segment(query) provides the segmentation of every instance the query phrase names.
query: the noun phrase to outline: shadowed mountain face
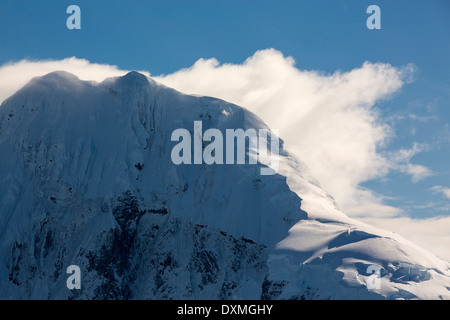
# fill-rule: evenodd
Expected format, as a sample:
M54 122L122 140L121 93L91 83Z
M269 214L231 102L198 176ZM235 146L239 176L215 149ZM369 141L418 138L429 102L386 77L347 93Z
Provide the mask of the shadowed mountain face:
M0 299L262 299L450 298L450 275L448 264L394 234L379 230L350 219L336 209L331 197L310 178L307 169L281 148L279 173L272 176L260 176L261 165L175 165L171 159L171 150L178 143L170 141L173 131L182 127L193 133L194 121L202 121L203 129L268 129L255 115L237 106L213 98L188 96L159 85L141 74L132 72L123 77L107 79L102 84L81 81L71 74L56 72L34 80L0 106L0 279ZM81 290L68 290L66 268L76 264L81 270ZM380 267L380 289L368 290L366 284L370 275L367 270L372 264Z

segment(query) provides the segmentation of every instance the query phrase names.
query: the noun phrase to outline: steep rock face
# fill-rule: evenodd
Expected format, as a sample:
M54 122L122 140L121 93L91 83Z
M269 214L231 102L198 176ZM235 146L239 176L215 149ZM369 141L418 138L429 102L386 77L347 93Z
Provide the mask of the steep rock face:
M237 106L213 98L187 96L162 86L136 72L99 83L84 82L65 72L56 72L33 80L0 107L0 227L0 298L76 299L294 299L375 298L450 298L450 275L448 264L394 234L375 229L348 218L336 209L331 197L310 178L307 170L281 148L280 172L273 176L260 176L261 165L175 165L171 160L171 134L175 129L184 128L193 132L194 121L202 121L203 129L268 129L256 116ZM81 290L69 290L66 286L68 265L79 265L82 275ZM366 286L368 265L381 266L381 289L369 291ZM415 276L403 266L407 263L419 273Z

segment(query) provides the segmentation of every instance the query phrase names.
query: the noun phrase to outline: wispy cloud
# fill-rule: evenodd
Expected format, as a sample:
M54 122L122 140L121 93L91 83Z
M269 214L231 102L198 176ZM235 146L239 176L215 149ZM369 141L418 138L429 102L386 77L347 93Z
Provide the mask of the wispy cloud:
M430 187L430 191L434 192L435 193L441 193L445 198L450 199L450 188L438 185L431 188Z
M388 98L410 80L415 68L410 65L398 69L388 64L366 62L360 67L347 72L336 72L332 74L297 69L293 58L284 56L281 52L271 49L258 52L241 64L221 64L215 59L200 59L192 67L164 76L156 77L157 80L182 92L219 97L245 107L259 115L270 127L279 129L288 149L306 163L314 175L335 198L342 209L349 213L359 213L371 211L376 207L386 213L392 214L396 209L383 205L381 197L360 187L361 182L385 176L390 170L396 170L411 175L413 180L417 181L431 174L430 170L423 166L409 163L409 160L420 151L418 146L414 146L412 150L400 150L387 155L382 152L392 134L392 129L381 118L375 106L378 101Z
M429 122L438 120L438 117L433 115L429 116L423 116L415 114L408 114L408 117L409 119L424 123L428 123Z
M396 170L410 175L413 182L417 182L423 179L432 175L432 173L430 169L422 165L416 164L411 163L411 159L418 154L429 150L429 146L425 144L414 143L411 149L401 149L394 152L390 152L388 156L391 160L387 162L390 164L392 170Z

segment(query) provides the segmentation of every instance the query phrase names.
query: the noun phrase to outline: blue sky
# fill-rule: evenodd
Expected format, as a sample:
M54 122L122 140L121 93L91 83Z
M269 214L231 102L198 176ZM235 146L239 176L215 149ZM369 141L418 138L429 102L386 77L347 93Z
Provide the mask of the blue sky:
M192 64L200 57L215 57L221 61L241 62L258 50L272 47L294 57L302 67L330 72L338 69L347 70L360 65L366 60L387 62L397 65L413 62L420 66L422 78L432 81L447 81L446 73L450 66L448 55L450 48L447 33L450 28L450 4L447 0L419 1L372 1L350 0L339 1L259 0L177 0L157 1L141 0L125 1L75 0L69 1L43 0L39 1L3 0L0 4L0 21L2 46L0 62L23 58L64 58L70 56L86 58L96 62L116 64L127 69L147 68L152 74L169 73ZM78 4L82 11L82 30L74 32L64 28L67 19L66 8L71 4ZM366 28L366 9L369 4L378 4L382 10L382 30L370 31Z
M323 0L313 1L285 0L280 1L258 0L173 0L156 1L140 0L125 1L75 0L71 1L53 0L28 1L18 0L1 0L0 5L0 65L13 61L52 59L56 60L74 56L93 62L116 65L125 70L148 70L152 75L169 74L192 65L200 58L215 58L222 62L240 64L260 49L274 48L295 59L297 68L301 70L317 70L326 74L339 70L348 71L360 67L365 61L388 63L398 68L412 63L416 69L411 83L406 84L389 99L377 103L382 119L392 127L394 133L384 151L410 149L416 144L422 150L411 158L412 162L427 167L432 175L415 182L410 175L397 171L392 171L382 178L365 182L361 185L387 197L385 203L401 209L411 217L424 218L450 214L450 200L434 186L450 187L450 36L450 1L442 0L421 1L391 0ZM73 3L81 7L82 14L82 30L68 30L66 26L66 8ZM368 30L366 9L371 3L381 7L382 30Z

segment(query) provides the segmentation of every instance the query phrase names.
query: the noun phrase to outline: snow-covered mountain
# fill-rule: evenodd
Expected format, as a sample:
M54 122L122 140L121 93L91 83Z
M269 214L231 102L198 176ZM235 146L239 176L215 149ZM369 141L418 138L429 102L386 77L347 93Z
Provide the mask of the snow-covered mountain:
M82 81L66 72L56 72L33 80L0 106L0 299L368 299L389 298L450 299L450 265L395 234L377 229L351 219L337 209L332 198L310 177L307 168L281 148L279 173L271 176L260 176L261 165L175 165L171 160L171 133L178 128L193 129L193 121L203 121L203 129L268 129L258 117L242 108L214 98L188 96L160 85L136 72L99 83ZM71 265L79 265L82 274L80 290L68 290L66 268ZM367 285L371 265L381 266L379 289L368 290Z

